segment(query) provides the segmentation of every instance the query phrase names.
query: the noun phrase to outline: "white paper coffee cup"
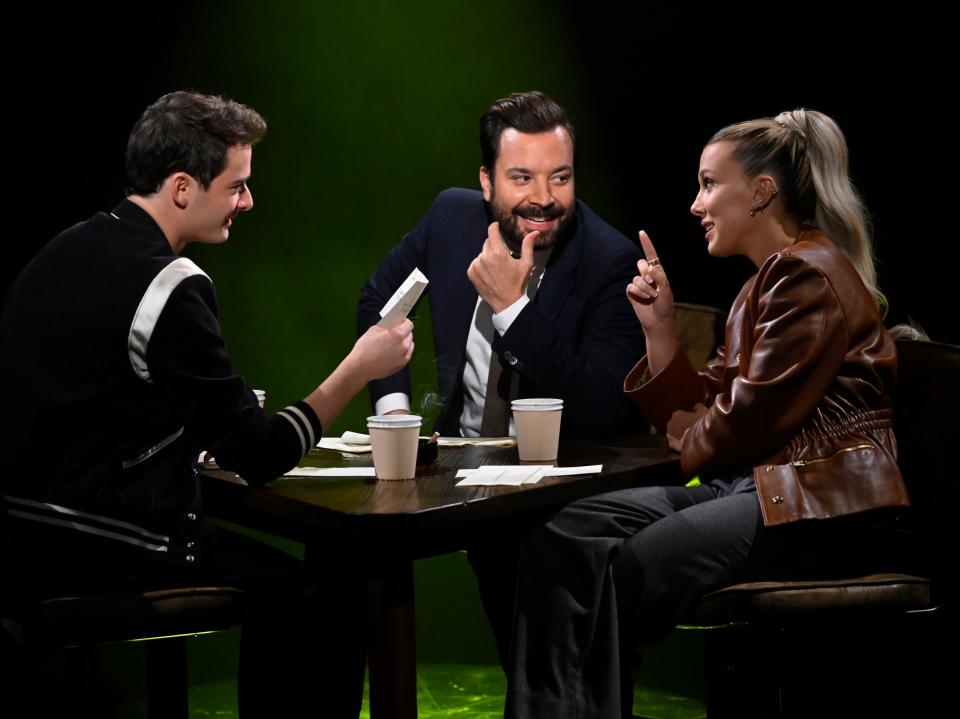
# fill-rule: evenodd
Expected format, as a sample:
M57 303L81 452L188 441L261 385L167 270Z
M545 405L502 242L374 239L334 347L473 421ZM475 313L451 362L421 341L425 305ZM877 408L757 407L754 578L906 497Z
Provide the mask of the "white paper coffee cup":
M382 480L398 480L414 478L415 474L418 443L422 418L415 415L382 415L367 417L367 425L371 443L376 476Z
M550 398L513 399L511 406L517 432L519 458L523 461L551 461L557 459L563 400Z
M264 390L254 389L252 390L256 397L261 408L265 407L265 401L266 393Z

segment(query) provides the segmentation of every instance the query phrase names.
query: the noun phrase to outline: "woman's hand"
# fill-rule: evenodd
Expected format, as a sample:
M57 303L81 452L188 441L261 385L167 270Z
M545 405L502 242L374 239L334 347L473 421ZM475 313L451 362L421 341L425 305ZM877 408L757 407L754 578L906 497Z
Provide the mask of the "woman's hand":
M693 411L678 410L673 413L666 426L668 443L671 448L679 452L681 450L684 437L689 428L698 421L701 417L707 413L707 408L701 402L694 406Z
M663 267L660 263L655 247L645 231L641 231L639 235L642 248L646 258L637 261L638 274L626 288L627 296L646 334L664 334L665 329L675 336L673 313L674 303L672 292Z
M643 328L646 340L648 366L650 371L654 375L670 364L678 350L679 345L674 315L674 303L672 291L654 246L646 232L641 231L639 235L642 248L647 258L638 261L638 274L627 287L626 294Z

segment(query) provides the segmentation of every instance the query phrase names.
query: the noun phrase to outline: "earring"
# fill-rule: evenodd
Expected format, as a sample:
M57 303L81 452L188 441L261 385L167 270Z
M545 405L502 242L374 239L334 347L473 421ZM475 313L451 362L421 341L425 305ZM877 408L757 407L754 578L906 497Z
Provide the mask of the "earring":
M756 203L749 210L750 217L755 217L759 213L766 209L777 195L779 192L779 188L775 188L770 195L765 201Z

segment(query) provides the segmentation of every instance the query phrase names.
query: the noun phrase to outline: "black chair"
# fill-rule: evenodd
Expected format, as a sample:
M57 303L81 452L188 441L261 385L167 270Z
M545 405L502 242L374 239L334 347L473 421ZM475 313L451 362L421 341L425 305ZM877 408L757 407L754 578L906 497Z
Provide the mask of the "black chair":
M175 588L128 594L109 593L62 596L40 599L21 599L18 588L0 584L5 590L0 599L0 636L4 657L2 685L11 679L12 669L26 654L71 647L84 648L107 643L145 641L146 697L148 718L152 719L189 718L186 637L228 629L242 623L246 613L245 595L241 590L230 587L197 587ZM21 716L15 710L9 715L10 692L0 697L0 716ZM42 682L56 682L56 676L45 676ZM32 711L22 716L39 716Z
M724 588L704 596L682 626L710 630L707 636L707 717L872 716L928 716L952 688L955 659L944 664L937 655L951 656L956 649L958 592L957 562L960 480L953 451L960 439L956 414L960 408L960 347L921 341L899 341L899 380L893 416L899 444L898 460L912 501L910 533L917 537L921 564L917 576L895 573L819 581L753 582Z

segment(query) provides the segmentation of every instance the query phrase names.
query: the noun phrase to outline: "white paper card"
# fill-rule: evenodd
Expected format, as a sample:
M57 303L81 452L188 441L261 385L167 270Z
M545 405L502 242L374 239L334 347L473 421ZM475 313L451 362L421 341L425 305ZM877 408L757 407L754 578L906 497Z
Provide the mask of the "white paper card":
M334 468L300 467L296 467L288 472L283 476L324 477L375 477L375 468L371 467Z
M331 437L323 437L316 445L317 448L336 451L352 453L368 453L372 452L372 446L369 444L346 444L341 438Z
M517 486L524 484L538 482L550 465L485 465L475 470L459 470L456 477L466 477L455 485L457 486Z
M452 447L467 446L489 446L510 447L515 446L517 442L516 437L489 438L473 437L439 437L438 442L440 446Z
M603 464L596 465L579 466L567 467L551 467L545 472L545 476L568 476L590 474L598 474L602 472Z
M554 467L550 465L485 465L475 469L462 469L458 470L456 477L462 480L454 486L489 486L525 484L538 482L542 477L555 476L569 476L601 473L603 465L595 465L568 467Z
M398 325L408 314L418 300L429 281L426 277L418 268L414 269L380 311L381 319L377 324L382 327L389 329Z

